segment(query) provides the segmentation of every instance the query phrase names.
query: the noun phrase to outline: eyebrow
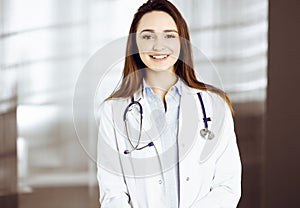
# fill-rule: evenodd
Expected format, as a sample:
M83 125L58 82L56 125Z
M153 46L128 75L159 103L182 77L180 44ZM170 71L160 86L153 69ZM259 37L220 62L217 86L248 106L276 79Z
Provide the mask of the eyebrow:
M155 31L151 29L145 29L143 30L139 33L148 32L155 33ZM176 30L169 29L167 30L162 31L165 32L174 32L178 33L178 31Z

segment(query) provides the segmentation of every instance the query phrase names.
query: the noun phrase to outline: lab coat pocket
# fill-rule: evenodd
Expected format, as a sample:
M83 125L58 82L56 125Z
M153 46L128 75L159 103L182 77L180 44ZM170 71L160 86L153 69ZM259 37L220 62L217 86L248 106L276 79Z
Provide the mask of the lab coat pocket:
M212 183L214 176L214 171L215 167L213 161L211 160L207 160L207 161L199 163L199 173L201 176L201 183L198 193L197 200L201 199L211 191Z
M134 180L135 180L134 184L136 192L134 197L137 205L139 205L136 207L143 207L147 208L156 207L167 207L167 206L164 201L164 185L162 177L159 175L155 176L151 176L139 178L135 178Z

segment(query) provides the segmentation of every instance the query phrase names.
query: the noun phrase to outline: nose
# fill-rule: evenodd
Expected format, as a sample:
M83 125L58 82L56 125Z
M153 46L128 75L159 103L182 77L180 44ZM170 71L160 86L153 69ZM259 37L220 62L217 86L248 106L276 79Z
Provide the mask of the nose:
M160 37L158 37L155 41L154 45L153 46L153 51L157 51L158 52L163 51L167 48L165 48L163 39Z

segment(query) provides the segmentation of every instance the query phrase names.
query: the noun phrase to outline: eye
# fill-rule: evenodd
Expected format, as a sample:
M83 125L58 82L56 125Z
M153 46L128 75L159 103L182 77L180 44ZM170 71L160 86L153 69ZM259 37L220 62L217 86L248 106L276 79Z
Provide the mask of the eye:
M169 39L173 38L175 38L177 37L173 34L167 34L166 33L165 38Z
M153 35L148 34L144 34L143 36L142 34L142 39L147 40L153 39L154 38Z

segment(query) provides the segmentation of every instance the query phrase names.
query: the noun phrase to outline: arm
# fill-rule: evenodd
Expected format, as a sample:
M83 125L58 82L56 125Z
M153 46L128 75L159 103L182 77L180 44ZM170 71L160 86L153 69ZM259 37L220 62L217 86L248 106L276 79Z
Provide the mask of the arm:
M130 199L123 175L116 141L116 134L113 123L111 105L108 101L102 104L102 105L99 111L100 120L99 121L98 144L97 149L97 177L99 185L100 195L100 200L101 208L111 207L130 208Z
M232 116L229 108L226 108L226 113L225 122L222 139L226 139L226 144L216 162L214 176L211 187L211 191L205 196L193 204L192 208L207 208L205 207L214 208L232 208L236 207L240 198L241 194L241 165L239 153L234 130L234 126Z

